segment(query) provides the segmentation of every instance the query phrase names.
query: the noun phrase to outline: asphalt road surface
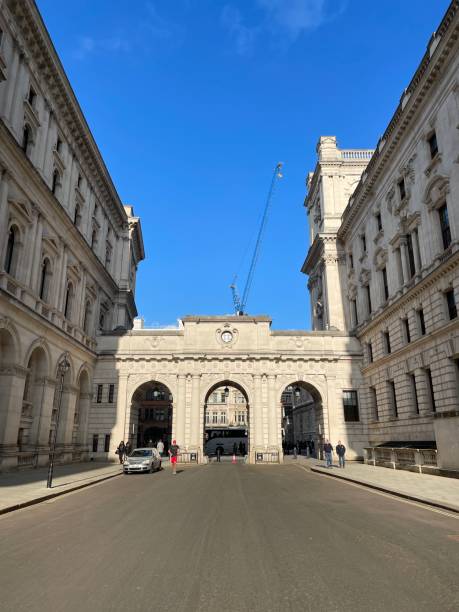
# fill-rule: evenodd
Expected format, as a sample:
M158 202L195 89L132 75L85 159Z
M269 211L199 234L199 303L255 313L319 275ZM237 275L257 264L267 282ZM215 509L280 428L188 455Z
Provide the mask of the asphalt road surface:
M316 474L295 466L252 466L223 464L183 469L176 477L168 469L156 474L122 476L78 492L0 518L0 610L61 612L86 611L230 612L347 611L459 611L459 519Z

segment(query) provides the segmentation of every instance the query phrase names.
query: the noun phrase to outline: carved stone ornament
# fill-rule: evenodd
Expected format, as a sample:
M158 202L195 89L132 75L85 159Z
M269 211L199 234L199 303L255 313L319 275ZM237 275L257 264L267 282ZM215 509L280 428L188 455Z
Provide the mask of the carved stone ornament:
M148 342L151 348L153 349L157 349L164 341L164 337L162 336L150 336L152 337L148 338Z
M387 261L388 256L387 254L387 250L381 247L379 247L375 252L373 260L374 264L378 270L382 269L385 265Z
M229 349L234 347L237 342L239 335L238 328L232 327L228 322L221 328L217 328L215 332L215 337L218 344L222 347Z

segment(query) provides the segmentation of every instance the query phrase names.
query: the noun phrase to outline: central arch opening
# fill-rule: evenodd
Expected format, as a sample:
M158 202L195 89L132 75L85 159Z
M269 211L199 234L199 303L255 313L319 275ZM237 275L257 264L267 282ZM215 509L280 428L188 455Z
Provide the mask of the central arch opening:
M172 394L167 386L159 382L153 380L143 384L134 392L132 403L138 410L138 424L137 433L134 445L138 447L157 447L158 443L162 442L164 446L164 452L166 455L170 446L172 438L173 398Z
M241 386L231 381L222 381L213 386L206 395L204 410L204 420L203 443L204 453L210 461L225 461L233 460L233 456L238 461L245 461L249 451L250 442L249 415L249 406L247 394Z
M303 381L295 381L284 388L281 396L282 414L282 438L283 452L287 455L297 453L315 457L320 455L324 439L324 419L322 398L318 390L312 385Z

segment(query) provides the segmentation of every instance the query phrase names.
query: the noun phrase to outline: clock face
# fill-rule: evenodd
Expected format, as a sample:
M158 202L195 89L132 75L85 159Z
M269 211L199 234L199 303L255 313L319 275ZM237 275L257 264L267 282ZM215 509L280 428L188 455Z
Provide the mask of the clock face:
M222 341L226 343L230 343L233 338L233 336L231 332L229 331L224 331L221 336Z

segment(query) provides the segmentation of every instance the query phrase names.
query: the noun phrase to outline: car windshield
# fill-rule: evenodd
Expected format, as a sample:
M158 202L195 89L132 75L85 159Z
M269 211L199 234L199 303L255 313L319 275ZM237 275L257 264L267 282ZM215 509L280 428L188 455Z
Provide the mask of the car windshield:
M148 449L135 449L130 455L130 457L148 457L152 455L152 450Z

